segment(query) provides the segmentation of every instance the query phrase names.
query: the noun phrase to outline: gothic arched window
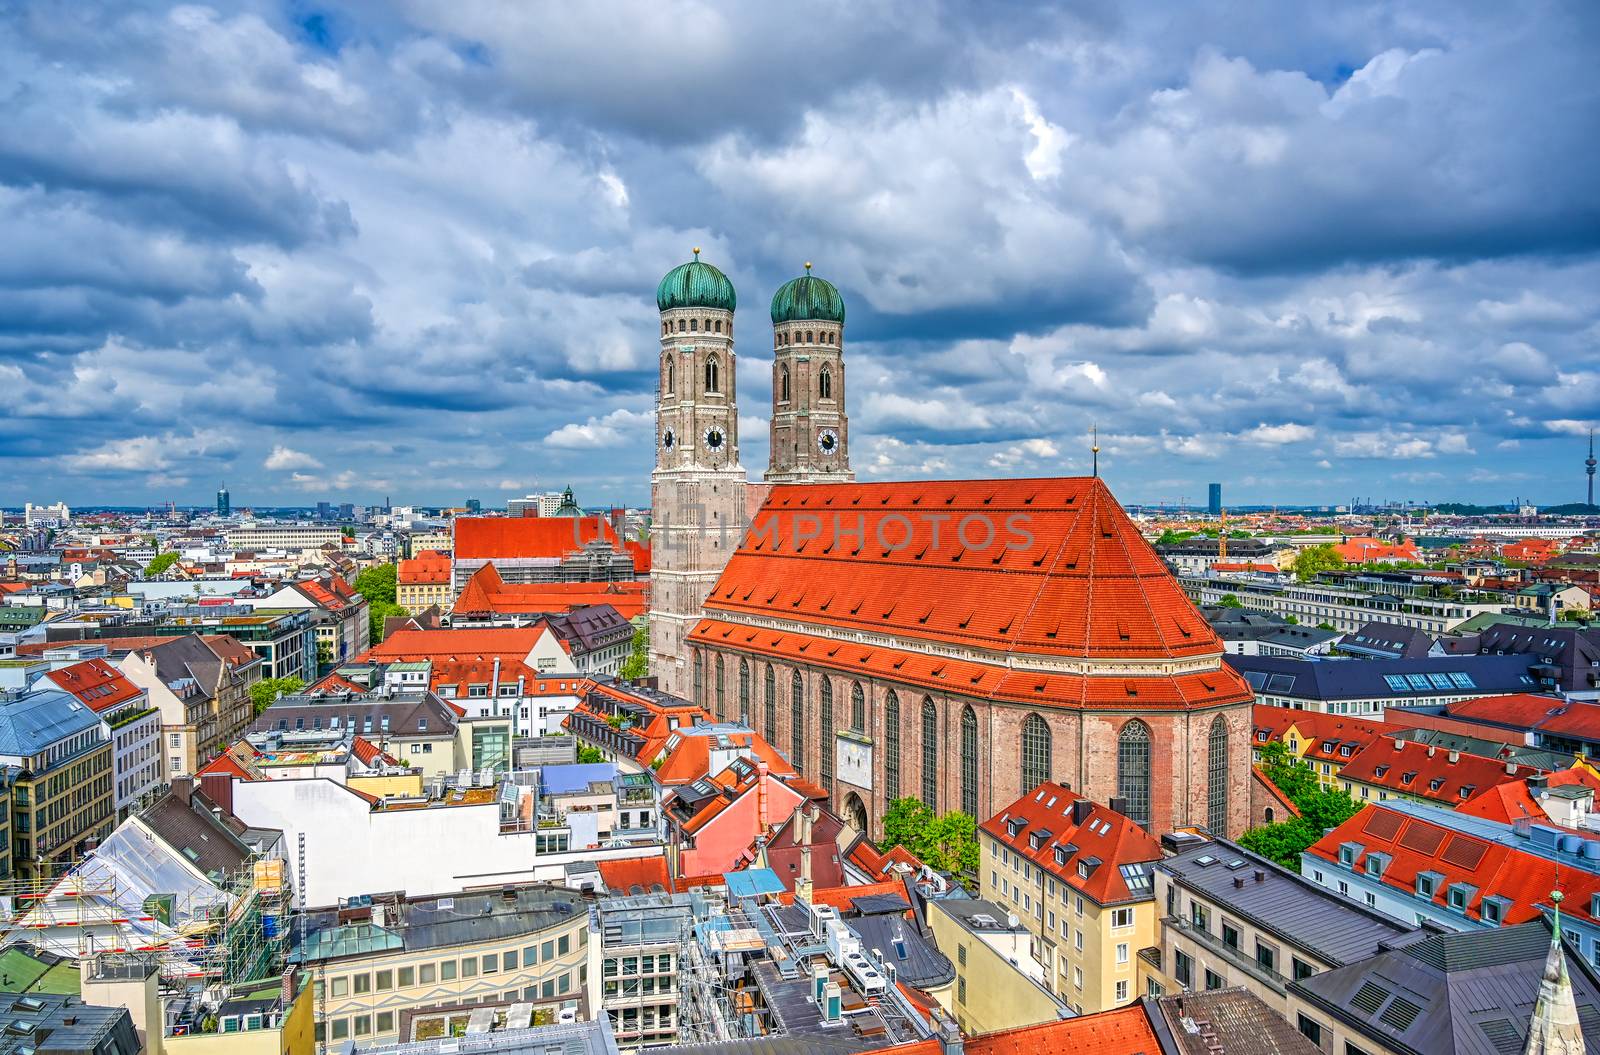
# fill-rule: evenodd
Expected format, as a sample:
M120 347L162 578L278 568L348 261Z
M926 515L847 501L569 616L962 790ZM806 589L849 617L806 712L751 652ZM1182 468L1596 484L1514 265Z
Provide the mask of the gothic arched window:
M833 704L831 679L824 675L821 681L819 696L819 720L821 735L821 774L823 787L831 793L834 770L834 750Z
M665 388L668 393L675 394L675 357L669 354L666 359L666 373Z
M1119 733L1117 751L1117 795L1124 800L1126 817L1147 828L1150 821L1150 791L1151 737L1150 728L1135 718L1127 722Z
M864 693L860 683L855 683L852 688L851 701L851 728L858 732L866 732L866 710Z
M719 366L717 357L713 355L707 359L705 367L705 391L709 393L719 392Z
M775 680L774 668L769 664L766 669L764 678L765 728L765 734L770 743L775 739L777 718Z
M1025 719L1022 735L1022 790L1026 792L1051 779L1050 766L1052 751L1052 735L1048 725L1038 714L1032 713Z
M929 808L937 813L938 769L938 719L937 710L931 698L925 697L921 707L922 800Z
M749 725L750 690L750 673L747 659L741 658L739 673L739 720L741 724Z
M798 769L803 768L806 725L804 715L804 689L802 677L797 668L791 675L791 732L792 752L791 763Z
M780 368L780 402L788 402L790 399L790 377L788 368L785 366Z
M974 712L970 706L964 707L961 717L960 734L961 810L974 818L978 815L978 723Z
M715 691L716 716L719 721L726 720L725 699L725 670L723 657L718 653L715 664Z
M1208 827L1215 836L1227 837L1229 747L1227 721L1220 715L1213 720L1208 739Z
M886 802L891 803L901 796L900 767L900 707L897 696L891 689L887 694L885 702L884 751L885 794Z
M832 392L831 373L828 367L824 366L821 370L819 378L819 394L821 399L832 399Z

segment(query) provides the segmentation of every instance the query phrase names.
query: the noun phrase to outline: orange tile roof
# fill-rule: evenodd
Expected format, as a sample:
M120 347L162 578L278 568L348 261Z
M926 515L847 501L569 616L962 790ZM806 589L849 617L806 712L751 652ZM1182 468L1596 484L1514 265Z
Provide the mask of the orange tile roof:
M1353 841L1364 848L1353 863L1356 871L1365 874L1367 857L1374 851L1391 856L1379 881L1415 898L1418 872L1435 872L1442 875L1432 899L1436 906L1447 907L1449 885L1462 881L1475 888L1464 914L1470 919L1481 920L1482 898L1493 895L1510 900L1501 923L1513 925L1536 918L1553 889L1564 891L1563 913L1573 913L1593 923L1598 921L1590 914L1591 896L1600 891L1600 876L1545 858L1372 804L1314 844L1305 852L1338 868L1340 845Z
M1408 539L1397 545L1387 544L1371 538L1357 537L1335 545L1334 549L1345 562L1357 564L1382 560L1395 560L1418 561L1422 560L1422 555L1413 542Z
M861 885L847 885L813 890L811 901L813 905L830 906L843 912L851 909L853 900L857 898L879 895L904 894L905 886L897 879ZM782 904L793 904L796 898L795 891L790 890L779 893L778 898Z
M1072 888L1092 898L1100 905L1149 898L1151 891L1131 892L1120 866L1159 860L1162 855L1159 843L1133 821L1054 782L1044 782L980 825L982 831ZM1079 874L1079 866L1094 857L1100 862L1086 878ZM1075 802L1088 803L1081 817L1075 820ZM1057 847L1068 850L1057 864Z
M1481 791L1457 808L1457 812L1506 823L1528 818L1543 823L1551 823L1541 801L1532 794L1527 779L1506 782ZM1584 786L1600 794L1600 779L1585 768L1576 767L1549 773L1545 779L1547 787Z
M144 692L105 660L96 658L79 662L47 672L45 676L57 687L70 693L91 710L102 714L111 712L138 699Z
M643 581L629 582L590 582L509 584L504 582L493 564L484 564L470 577L452 608L452 614L465 615L564 613L575 608L609 603L626 619L631 620L644 613L648 606L648 583Z
M1273 800L1287 815L1297 817L1301 815L1301 811L1287 796L1263 771L1259 766L1252 766L1252 779L1262 787L1264 793Z
M450 555L433 550L423 550L411 558L399 561L397 569L397 583L404 585L448 585L452 580L452 564Z
M1418 742L1384 738L1357 752L1342 768L1339 775L1342 780L1351 780L1428 800L1453 809L1482 790L1540 772L1536 767L1505 762L1499 759L1452 751Z
M454 520L454 553L456 561L504 558L558 558L580 550L590 542L601 539L620 549L620 544L614 531L604 517L460 517Z
M1445 705L1446 714L1452 718L1489 722L1515 728L1531 729L1569 705L1555 697L1521 693L1454 701Z
M601 860L597 867L609 891L616 896L651 892L657 888L665 892L674 892L675 888L664 857L659 856L615 860Z
M1122 1008L1045 1023L994 1032L966 1038L962 1049L966 1055L1061 1055L1080 1052L1091 1055L1158 1055L1163 1049L1142 1004L1136 1003ZM940 1040L932 1039L870 1050L862 1055L940 1055L942 1049Z
M1304 710L1257 704L1252 709L1255 745L1284 740L1291 726L1297 730L1306 746L1303 757L1311 760L1331 762L1342 767L1354 754L1390 732L1387 726L1381 722ZM1349 753L1343 751L1348 745Z
M351 748L352 752L363 765L370 767L381 765L388 766L401 765L400 761L370 741L360 735L353 738Z

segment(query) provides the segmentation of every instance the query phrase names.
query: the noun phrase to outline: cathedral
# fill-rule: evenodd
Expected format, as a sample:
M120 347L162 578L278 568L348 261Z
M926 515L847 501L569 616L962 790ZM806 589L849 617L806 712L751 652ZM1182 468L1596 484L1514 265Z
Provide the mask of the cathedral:
M835 809L875 834L891 801L913 795L940 812L959 808L981 821L1040 782L1053 779L1159 832L1192 825L1235 836L1247 827L1251 689L1222 661L1222 644L1098 477L856 484L850 467L843 345L845 305L836 287L806 271L777 290L771 305L773 356L769 463L762 483L749 482L738 456L733 284L696 255L667 274L658 288L661 348L652 534L651 669L663 689L756 729L830 793Z

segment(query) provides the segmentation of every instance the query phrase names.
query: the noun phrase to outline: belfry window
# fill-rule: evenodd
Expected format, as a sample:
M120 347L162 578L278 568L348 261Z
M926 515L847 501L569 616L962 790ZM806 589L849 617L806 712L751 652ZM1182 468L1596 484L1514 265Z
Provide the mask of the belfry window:
M715 393L719 391L719 369L717 357L713 356L707 359L705 367L705 391L709 393Z
M673 356L669 355L666 361L666 375L665 388L667 392L675 394L675 361Z
M721 334L722 330L722 320L714 320L714 332Z
M807 331L805 335L806 343L814 343L814 333L811 331Z
M697 319L689 319L689 328L691 332L697 332L699 320Z
M790 380L788 368L786 366L780 368L780 401L787 402L790 400Z
M825 399L832 399L831 371L825 365L820 372L819 381L819 390L820 398Z
M678 332L685 332L687 328L687 321L681 318L678 321Z

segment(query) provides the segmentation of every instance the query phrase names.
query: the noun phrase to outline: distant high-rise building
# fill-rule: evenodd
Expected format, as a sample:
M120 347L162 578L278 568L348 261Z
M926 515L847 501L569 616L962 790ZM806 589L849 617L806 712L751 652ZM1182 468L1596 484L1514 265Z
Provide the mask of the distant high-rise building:
M316 515L318 520L327 520L332 518L332 507L330 502L324 501L318 501L316 508Z
M218 489L216 496L216 502L215 507L217 516L225 518L231 515L231 503L230 494L225 485Z
M1218 483L1209 483L1208 511L1211 516L1220 516L1222 511L1222 485Z
M52 505L37 505L26 503L24 509L24 524L26 528L47 527L65 527L71 522L70 510L64 502L59 502Z
M465 506L468 511L473 514L477 514L481 512L481 500L474 498L468 498L465 502Z
M351 503L342 503L339 507L338 513L339 519L347 521L353 519L355 515L355 506Z

